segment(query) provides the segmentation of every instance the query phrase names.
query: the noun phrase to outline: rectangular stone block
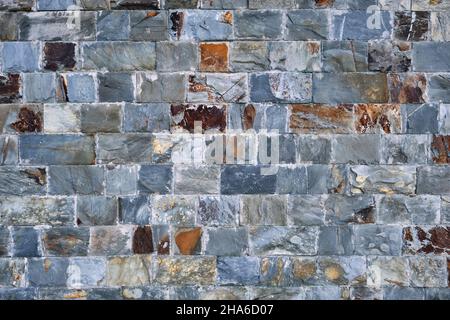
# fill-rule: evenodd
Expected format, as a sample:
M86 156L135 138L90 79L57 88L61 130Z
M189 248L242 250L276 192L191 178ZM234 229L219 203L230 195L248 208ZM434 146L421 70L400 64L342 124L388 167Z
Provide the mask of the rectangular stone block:
M198 198L194 196L188 196L156 195L153 197L152 208L152 220L154 224L163 224L161 225L169 224L187 226L191 226L195 224L195 219L198 206Z
M237 219L240 212L239 198L236 196L211 196L199 196L199 205L197 213L197 223L204 225L212 226L217 225L228 225L233 226L237 224Z
M0 74L0 103L13 103L21 101L22 96L20 91L22 86L21 79L19 74Z
M41 255L39 251L39 237L38 230L32 227L14 227L11 232L12 244L12 256L17 257L37 257Z
M427 135L386 135L382 137L381 163L386 164L427 164L427 156L429 148L429 140Z
M140 193L144 194L151 193L166 194L171 193L172 189L172 183L173 171L171 165L144 165L139 168L138 174L138 183L137 188Z
M286 225L287 215L287 196L243 196L241 199L241 206L240 225Z
M323 225L325 220L325 212L324 208L326 197L322 196L310 195L293 195L288 197L287 222L288 225L299 226Z
M98 84L98 98L99 102L132 102L134 99L134 75L127 73L103 73L97 74Z
M410 263L411 275L411 286L416 287L448 287L448 278L446 270L447 268L447 260L443 257L414 257L409 259Z
M126 104L124 108L124 114L123 127L125 132L158 132L169 131L170 127L170 108L169 104L159 103L153 103L149 104Z
M28 13L21 18L20 25L19 39L25 41L41 40L42 41L84 41L95 40L96 34L95 25L96 13L91 11L74 11L56 12L36 12Z
M45 120L44 127L44 131L47 133L55 133L80 132L81 126L81 121L80 106L71 104L45 104L44 107L44 116Z
M443 11L441 12L431 12L430 20L431 26L431 40L436 41L450 41L450 13Z
M2 105L0 112L0 131L4 133L17 134L29 132L41 132L43 125L43 110L42 105L32 104L23 104L21 105L12 104L8 105Z
M236 228L213 228L207 229L207 236L208 241L205 248L204 253L208 255L225 256L238 256L245 255L248 251L248 232L246 228L242 227L238 227Z
M130 40L139 41L159 41L168 40L169 36L168 25L168 15L166 11L129 11L130 18L130 27L129 36ZM117 28L113 31L117 32Z
M413 44L413 53L414 71L419 72L443 72L450 71L450 44L443 42L418 42Z
M404 257L395 257L379 256L375 256L368 259L368 273L367 284L370 286L380 287L383 286L389 286L393 284L400 286L408 286L410 279L408 272L409 272L408 259Z
M23 75L23 84L24 82L23 97L25 102L37 102L39 103L46 102L48 103L55 102L56 96L56 90L55 75L50 73L28 73Z
M392 13L388 11L377 11L374 13L369 10L365 11L333 11L332 20L333 25L332 40L360 40L383 39L390 39L393 27L392 22Z
M161 1L159 0L114 0L116 1L112 1L111 5L113 9L124 10L136 10L161 9Z
M18 141L17 137L13 136L0 135L0 150L2 150L2 153L0 155L0 165L16 165L18 162Z
M326 72L368 72L368 43L361 41L322 41L322 55L323 71Z
M121 121L122 117L121 106L117 104L85 104L80 107L80 112L81 132L86 133L92 133L103 132L107 133L112 132L119 132L121 127Z
M42 244L45 257L46 256L83 256L87 255L89 239L89 228L60 227L56 227L44 231L42 237Z
M31 287L62 287L66 286L67 276L66 272L69 265L69 258L64 258L52 257L50 258L37 258L29 259L28 264L28 280Z
M12 0L3 0L1 4L0 5L0 10L2 11L6 10L7 11L31 11L34 5L35 1L36 0L18 0L20 1Z
M259 283L260 263L259 258L255 257L219 257L217 261L217 265L218 281L221 285L254 285Z
M215 284L217 271L216 270L216 257L201 256L203 257L157 257L153 276L154 281L161 284L196 285L210 285Z
M313 255L317 254L317 249L316 244L319 231L318 227L292 227L270 226L263 226L259 227L249 227L249 235L250 251L251 255Z
M330 162L331 152L331 141L326 137L317 136L311 135L307 135L298 137L297 144L297 157L300 162L314 163L325 164Z
M99 166L51 166L49 169L49 186L48 193L56 195L70 195L74 194L85 195L96 194L96 195L104 193L104 168Z
M312 95L315 103L386 103L389 99L389 95L386 75L381 73L377 74L361 73L344 73L342 74L332 73L313 74L313 84ZM353 90L348 90L348 88L353 88Z
M225 165L221 171L221 194L270 194L275 193L276 187L276 181L277 179L275 174L269 174L265 175L260 171L266 168L261 166Z
M176 11L170 13L169 30L170 35L173 40L179 40L188 41L192 40L203 41L215 41L232 39L233 35L233 13L230 11L225 11L209 10L205 11L195 10L190 10L188 11Z
M352 194L369 193L376 193L393 194L395 193L411 195L415 193L416 177L416 168L412 166L401 166L398 165L394 166L351 166L349 180Z
M130 36L130 12L126 11L99 11L97 14L97 32L96 37L98 41L113 41L128 40Z
M130 224L147 225L151 223L152 216L150 198L147 196L138 196L136 197L123 197L119 198L119 222L126 224ZM155 230L153 232L155 235Z
M338 226L324 226L320 227L318 239L318 254L323 255L354 255L354 244L352 243L353 231L352 226L344 225L340 225Z
M43 51L44 56L43 59L44 69L53 71L62 70L73 70L76 64L76 58L75 54L78 53L78 48L75 43L60 43L48 42L44 44Z
M403 41L379 40L369 41L369 54L368 52L369 68L370 71L393 72L407 72L412 70L411 43Z
M118 217L118 203L117 199L112 197L92 196L77 196L77 225L81 226L102 225L112 225L116 224Z
M185 100L187 87L186 86L186 77L184 74L172 73L137 73L136 78L136 102L184 102Z
M340 105L336 106L319 104L294 104L289 107L291 112L289 126L291 132L298 133L316 133L320 134L335 133L350 133L354 132L353 121L353 105Z
M348 178L349 170L348 166L341 164L342 165L336 164L338 165L311 165L307 167L307 193L312 194L324 194L328 193L335 194L333 193L342 194L348 192Z
M282 35L282 15L280 11L252 11L247 11L237 12L235 16L235 36L240 39L279 39Z
M396 104L359 104L354 106L355 114L355 127L358 133L402 133L403 129L402 127L401 106Z
M381 145L380 147L380 135L359 135L355 136L351 135L340 135L332 139L332 144L331 163L336 163L370 164L375 164L379 163Z
M42 168L23 167L21 168L11 167L0 167L0 188L0 195L42 195L46 193L47 178L46 169Z
M446 103L450 103L450 96L449 92L450 84L450 73L443 73L441 74L430 74L428 77L428 101L438 101Z
M401 243L402 233L400 226L365 225L354 225L354 238L355 254L360 255L381 255L398 256L401 252Z
M377 212L375 200L374 196L365 195L357 196L335 195L329 195L324 204L325 216L325 222L328 224L347 224L351 223L360 224L364 224L375 223Z
M25 287L26 278L25 273L26 263L25 259L20 259L0 258L0 285L3 287Z
M66 74L63 80L67 87L66 91L66 97L67 102L82 103L96 102L96 91L95 76L92 74L70 73Z
M67 165L70 164L84 165L95 163L94 141L93 137L89 136L63 135L22 135L19 140L20 142L19 147L21 162L25 164L42 164L46 165L63 164Z
M156 57L155 44L151 42L93 42L83 44L82 53L83 69L90 70L94 70L98 69L112 71L124 71L147 70L154 70L156 65Z
M151 281L152 268L151 265L153 261L151 256L147 255L136 255L128 257L113 257L107 260L106 280L105 281L107 286L140 286L149 285Z
M424 103L427 98L426 94L427 86L427 80L426 76L422 73L402 73L396 74L392 73L388 75L388 82L390 97L390 102L395 103Z
M6 42L2 44L1 50L2 56L1 54L2 70L4 72L33 72L39 70L39 47L37 43L25 42Z
M220 168L217 166L175 166L174 171L174 194L218 194L220 189L220 184L219 180L220 176Z
M28 197L11 196L0 198L0 210L1 208L0 220L2 225L22 225L26 226L41 225L52 225L56 226L63 225L69 225L73 224L74 210L74 199L70 198L46 197Z
M380 200L378 214L379 223L391 224L398 223L406 224L410 223L417 224L438 224L440 221L440 200L438 196L426 195L411 197L397 195L385 196Z
M78 257L70 259L68 270L68 274L67 285L70 288L74 288L78 289L83 288L87 288L101 286L104 282L106 275L106 259L101 257Z
M257 71L261 71L268 70L270 67L269 53L268 46L267 42L255 41L236 41L231 43L230 52L230 64L231 68L234 72Z
M324 10L291 10L286 13L287 19L285 40L324 40L329 39L329 12Z
M99 163L114 163L118 164L125 163L143 163L152 161L152 136L147 134L110 134L106 135L98 135L97 158ZM120 145L120 148L116 147Z
M250 100L256 102L288 102L296 103L312 102L312 87L313 87L311 75L301 73L287 72L276 72L272 73L267 73L251 74L250 81Z
M448 183L450 178L450 168L446 166L433 166L425 167L426 166L417 168L417 194L450 194L450 184Z
M90 236L88 254L92 256L103 256L126 255L131 255L132 237L133 226L98 226L90 228Z
M230 74L215 74L212 73L208 74L189 75L189 87L187 95L187 102L211 102L215 103L230 102L244 102L248 100L247 91L247 75L242 73Z

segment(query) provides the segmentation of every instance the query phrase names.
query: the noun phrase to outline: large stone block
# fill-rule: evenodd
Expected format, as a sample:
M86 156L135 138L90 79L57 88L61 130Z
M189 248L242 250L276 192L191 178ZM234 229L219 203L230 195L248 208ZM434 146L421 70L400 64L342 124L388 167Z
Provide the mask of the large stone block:
M331 162L336 163L368 164L375 164L379 163L381 145L380 147L380 135L359 135L355 136L351 135L339 135L332 140L331 157Z
M197 257L189 257L184 256L180 257L156 257L155 266L153 277L154 281L161 284L178 285L210 285L215 284L217 271L216 270L216 258L207 256Z
M0 103L13 103L21 101L22 96L21 93L21 86L22 88L21 78L19 74L0 74Z
M242 208L240 218L240 225L286 225L287 207L287 197L283 196L244 196L241 198Z
M237 103L242 102L246 102L248 98L247 89L248 82L247 79L247 75L242 73L226 74L208 73L210 74L203 74L189 75L189 87L187 95L187 102L211 102L215 103L232 102Z
M152 158L152 135L142 134L139 135L135 134L110 134L108 135L98 135L97 152L97 158L99 163L115 163L119 164L124 163L140 163L151 162Z
M103 194L105 186L104 185L105 177L104 168L99 166L51 166L49 169L49 193L55 195L71 195L75 194L82 195L96 195Z
M219 180L220 174L220 168L217 166L176 166L174 170L174 194L218 194L220 189L220 184Z
M53 257L51 258L37 258L29 259L28 264L28 279L30 287L65 287L67 279L67 274L66 272L69 265L69 261L68 258L59 258Z
M235 13L235 36L240 39L279 39L282 35L282 13L279 11L243 11Z
M153 198L152 209L153 223L158 224L169 224L191 226L195 224L195 218L198 205L198 199L193 196L182 196L158 195Z
M0 150L2 150L2 153L0 155L0 165L14 165L18 163L18 141L17 137L13 136L0 136Z
M144 165L139 168L138 174L138 185L137 187L140 193L146 194L149 193L155 193L164 194L171 193L172 187L172 183L173 173L172 166L168 165Z
M132 247L132 226L99 226L90 228L89 255L96 256L130 255Z
M393 27L392 22L391 12L387 11L382 11L376 10L375 12L368 10L357 10L353 11L333 11L332 21L333 25L332 39L337 40L360 40L383 39L390 39Z
M261 172L266 167L258 166L225 165L221 171L221 194L268 194L275 193L276 187L276 175L272 173L266 175Z
M0 285L7 287L24 287L26 279L25 273L26 263L25 259L20 259L0 258Z
M107 260L107 264L106 277L105 281L107 286L127 286L131 287L136 286L142 286L149 285L151 281L151 272L152 257L148 255L133 255L135 256L123 257L113 257Z
M36 102L40 103L45 102L55 102L56 98L56 84L55 75L50 73L27 73L23 75L23 81L24 85L23 92L23 97L25 102Z
M77 165L86 165L94 163L95 159L94 144L94 139L90 136L64 135L22 135L19 140L20 142L19 147L21 162L25 164L66 165L72 164Z
M45 256L83 256L87 255L89 239L89 228L56 227L44 231L42 237L42 243Z
M368 71L368 44L362 41L322 41L322 52L323 72L364 72Z
M12 250L12 256L17 257L40 257L39 244L39 231L32 227L14 227L11 233L12 243L13 241Z
M355 254L362 255L387 255L398 256L401 252L401 247L402 231L400 226L367 225L354 225L354 234L353 241L355 248Z
M77 224L81 226L102 225L112 225L116 223L118 216L118 206L117 199L115 198L96 196L79 196L77 199Z
M236 41L231 44L230 55L230 63L231 67L234 72L257 71L262 71L266 70L270 68L269 52L267 42L255 41ZM294 60L296 57L291 58Z
M285 36L287 40L325 40L329 38L329 13L324 10L292 10L287 13L286 36Z
M217 261L218 283L225 285L235 284L233 285L254 285L259 283L260 263L259 258L255 257L219 257Z
M71 259L67 272L68 276L67 281L67 286L70 288L77 288L75 289L95 287L104 284L106 273L106 259L101 257L77 257Z
M19 168L7 166L5 167L1 166L0 169L0 181L2 182L0 186L0 195L42 195L46 193L47 179L46 168L27 168L25 167Z
M31 72L38 71L39 67L39 48L36 43L28 42L6 42L2 44L2 70L5 72Z
M325 220L328 224L346 224L351 223L360 224L375 223L376 217L376 210L375 197L367 195L356 196L334 195L330 195L326 200L324 205L326 213Z
M134 75L127 73L101 73L97 75L98 83L98 98L100 102L132 102L134 99Z
M186 76L183 74L173 73L138 73L136 76L136 98L137 102L184 102L186 94Z
M326 197L322 196L310 195L297 195L293 196L288 196L288 206L287 217L288 225L297 225L301 226L316 225L323 225L325 220L325 211L324 209Z
M422 196L410 197L398 195L384 196L380 201L378 213L378 219L380 223L390 224L399 223L405 224L409 223L418 224L438 224L440 216L440 201L438 196L424 195Z
M130 13L127 11L99 11L97 14L97 32L96 37L98 41L114 41L127 40L130 36ZM138 40L144 40L142 39L135 39Z
M168 40L169 36L168 25L168 17L167 12L163 11L129 11L130 19L130 31L129 36L131 40L146 41L157 41ZM113 30L117 33L117 28Z
M227 256L238 256L245 255L248 251L248 234L247 229L243 227L237 228L212 228L207 230L207 236L206 236L208 240L204 251L206 255Z
M417 194L450 194L450 185L448 182L450 178L450 168L447 166L432 166L428 167L419 167L417 171Z

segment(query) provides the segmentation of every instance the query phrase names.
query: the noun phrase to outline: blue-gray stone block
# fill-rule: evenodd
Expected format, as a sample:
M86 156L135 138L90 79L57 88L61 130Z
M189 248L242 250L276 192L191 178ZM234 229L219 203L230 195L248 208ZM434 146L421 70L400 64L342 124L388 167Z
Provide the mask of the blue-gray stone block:
M161 103L153 103L151 104L126 104L124 108L124 120L123 127L125 132L155 132L170 131L170 105Z
M69 260L66 258L59 258L54 257L50 258L37 258L29 259L28 266L28 279L30 287L65 287L66 285L67 276L66 272L69 265Z
M78 103L95 102L96 98L95 85L93 75L89 74L83 74L69 73L66 78L67 80L67 101L69 102Z
M271 173L266 175L264 173L265 166L256 166L234 165L225 165L221 171L221 193L224 194L268 194L275 193L276 187L276 174Z
M167 194L171 192L172 188L172 166L168 165L142 165L138 173L138 188L139 192L144 194L151 193Z
M286 40L324 40L328 39L329 29L329 13L324 10L292 10L286 13L287 19L286 32Z
M282 35L282 13L279 11L249 11L235 12L235 36L240 39L279 39Z
M56 92L55 75L51 73L27 73L23 75L23 80L24 86L23 95L24 101L29 102L46 102L48 103L55 102L56 96Z
M218 278L218 283L222 285L257 285L259 282L260 265L260 261L258 257L219 257L217 262Z
M39 257L40 255L38 247L39 245L38 235L38 231L32 227L17 227L12 230L13 247L12 248L12 255L16 257Z
M97 166L51 166L49 169L49 193L55 195L70 195L74 194L85 195L98 195L104 193L104 168Z
M98 98L100 102L132 102L134 99L134 87L132 79L132 75L128 73L102 73L97 75L98 79Z
M128 40L130 33L129 29L130 19L128 11L101 11L97 13L97 41L109 41Z
M26 42L6 42L2 44L2 70L5 72L33 72L39 70L39 48L36 43Z

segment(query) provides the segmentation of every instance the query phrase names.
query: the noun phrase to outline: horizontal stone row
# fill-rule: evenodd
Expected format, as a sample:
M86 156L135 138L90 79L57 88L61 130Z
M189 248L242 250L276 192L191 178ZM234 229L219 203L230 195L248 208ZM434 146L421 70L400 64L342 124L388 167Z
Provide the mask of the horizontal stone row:
M0 11L2 22L1 40L47 40L51 41L112 40L145 40L149 41L174 40L189 40L193 39L202 41L243 39L274 40L358 40L389 39L415 41L447 41L450 35L448 28L450 21L450 15L447 8L441 12L413 11L381 11L369 4L358 10L317 10L313 9L297 10L247 10L225 11L214 10L152 11L96 11L61 11L18 13L5 13Z
M135 73L131 72L67 73L60 75L53 73L26 73L18 74L10 73L0 74L0 103L45 103L66 102L83 103L106 102L138 102L241 103L249 102L258 103L303 103L336 104L343 103L352 104L357 103L380 104L392 103L397 104L450 103L450 73L405 73L395 74L373 73L321 73L277 72L239 73L232 74L218 73Z
M366 287L362 286L357 287L335 286L309 286L278 288L274 287L239 286L165 286L151 285L153 286L110 288L71 289L54 287L26 288L0 288L0 298L4 300L96 300L100 299L115 300L164 300L168 299L177 300L285 300L408 300L448 300L450 296L450 290L446 288L425 288L392 286L381 288Z
M1 215L0 220L2 226L31 226L36 225L73 226L75 222L79 226L97 226L121 224L169 224L183 226L201 225L206 226L267 225L290 226L310 226L360 224L418 224L427 225L450 223L450 197L430 195L407 196L401 195L334 195L260 195L256 196L204 195L145 195L97 196L78 195L77 199L70 197L0 196Z
M448 284L447 273L447 259L443 257L402 257L376 256L362 257L358 256L338 257L215 257L208 256L198 257L188 257L136 255L127 257L122 256L110 257L95 257L8 259L0 258L0 268L2 272L0 279L1 286L23 288L26 284L29 288L64 287L77 289L97 287L138 287L136 288L124 288L132 297L139 292L139 287L148 286L140 290L161 294L168 289L164 285L184 286L195 285L201 286L218 284L231 286L256 285L268 287L306 287L323 286L325 290L330 286L347 286L364 288L376 291L382 288L398 288L410 286L414 288L446 288Z
M210 174L212 181L220 170L219 165L260 165L255 172L270 165L281 172L298 172L298 178L304 175L306 166L313 164L326 170L328 164L340 165L345 177L349 168L343 165L421 165L430 164L437 165L450 163L450 149L449 136L407 135L337 135L333 137L322 135L317 136L285 134L284 135L248 134L209 135L197 138L186 134L117 134L80 135L70 134L19 135L0 135L0 146L2 150L0 157L0 165L21 165L24 172L36 169L40 169L45 179L45 168L27 168L27 166L42 166L112 164L130 164L128 175L133 176L140 169L133 165L138 164L159 170L172 171L173 164L180 175L183 165L193 167L187 170L202 176ZM5 173L20 176L20 171L0 168ZM396 167L389 168L381 166L379 170L391 170L395 173ZM122 149L115 148L115 142L122 142ZM235 170L252 172L243 166ZM87 167L76 169L82 171L91 170ZM296 168L286 166L296 164ZM431 171L440 170L432 167ZM51 171L56 172L56 166ZM415 167L410 170L415 172Z
M26 11L37 10L43 11L48 10L65 10L74 5L77 5L79 10L89 10L114 9L118 10L125 9L176 9L180 8L191 9L199 8L204 9L240 9L244 8L257 9L275 8L292 9L318 9L331 8L355 10L364 9L371 5L377 5L384 10L418 10L441 11L449 10L450 6L444 2L436 2L425 0L402 0L398 1L386 0L338 0L334 1L326 0L235 0L232 1L228 0L84 0L80 3L75 0L54 1L48 0L24 0L18 1L8 0L4 0L0 6L0 10L12 10L10 11L22 10Z
M187 41L173 42L164 41L154 42L99 41L95 42L38 42L34 41L6 42L0 43L0 53L2 61L0 70L6 73L45 71L69 71L78 70L91 71L106 70L114 72L127 71L144 71L173 72L197 70L203 72L254 72L271 70L305 72L328 72L332 73L347 72L395 72L399 73L412 72L450 72L450 42L413 42L381 40L367 42L359 41L248 41L222 42L204 42L196 43ZM154 78L158 74L148 74ZM139 76L145 79L145 74Z
M266 103L238 104L180 104L158 103L105 103L77 104L73 103L43 104L2 104L0 111L0 134L12 135L27 133L63 134L68 133L126 133L121 137L125 141L135 135L131 133L155 133L155 139L173 140L173 144L179 139L189 140L189 133L206 133L205 137L195 137L202 140L209 140L221 138L257 139L266 135L277 137L280 144L292 144L310 151L298 150L305 155L304 161L313 161L317 154L312 149L314 144L325 152L323 158L328 159L332 140L340 140L334 145L347 144L354 139L355 145L368 144L376 148L381 144L388 150L395 142L398 148L408 147L408 141L416 141L417 145L426 145L418 150L402 151L404 155L419 153L418 157L427 158L429 145L440 150L442 144L445 151L450 130L450 104L429 103L425 104L341 104L337 105L319 104L296 104L290 105ZM56 139L49 135L26 139ZM10 140L16 138L9 135ZM296 159L294 150L292 157ZM107 139L108 134L102 138ZM308 158L307 152L311 153ZM405 133L409 135L399 135ZM361 143L356 142L361 139Z

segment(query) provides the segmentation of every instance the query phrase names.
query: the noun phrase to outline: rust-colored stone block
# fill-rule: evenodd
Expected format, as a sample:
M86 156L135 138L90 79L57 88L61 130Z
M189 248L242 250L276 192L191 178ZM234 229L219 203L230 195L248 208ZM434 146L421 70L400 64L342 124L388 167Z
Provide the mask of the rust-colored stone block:
M152 230L150 226L138 226L134 233L133 240L133 253L138 254L143 254L152 253L153 249Z
M414 227L407 227L403 229L403 249L405 254L418 254L422 253L429 254L435 254L450 253L450 227L439 226L429 227L430 228L424 227L416 226Z
M431 145L432 159L434 163L441 164L449 164L450 162L450 136L433 136L433 140Z
M197 227L198 228L186 229L182 229L178 231L175 235L175 242L179 250L182 255L192 255L200 250L200 241L202 233L201 228Z
M19 74L11 74L1 75L0 73L0 103L11 103L19 101L20 97L20 92L21 82Z
M200 69L201 71L222 72L228 71L228 45L225 43L200 43L200 56L201 54Z
M180 105L171 105L172 125L172 130L183 129L194 133L195 122L200 122L203 131L212 130L217 130L221 132L224 132L226 128L226 106L214 106L216 105L209 106L201 104L199 105L192 105L184 104Z
M53 71L62 70L73 70L76 64L75 55L75 43L70 43L50 42L44 44L44 62L45 64L44 69Z
M418 74L389 74L389 80L390 102L395 103L424 103L427 84L426 78L424 74L416 73Z
M355 122L355 128L358 133L401 133L402 125L400 109L400 105L396 104L359 104L355 106L355 113L356 117Z

